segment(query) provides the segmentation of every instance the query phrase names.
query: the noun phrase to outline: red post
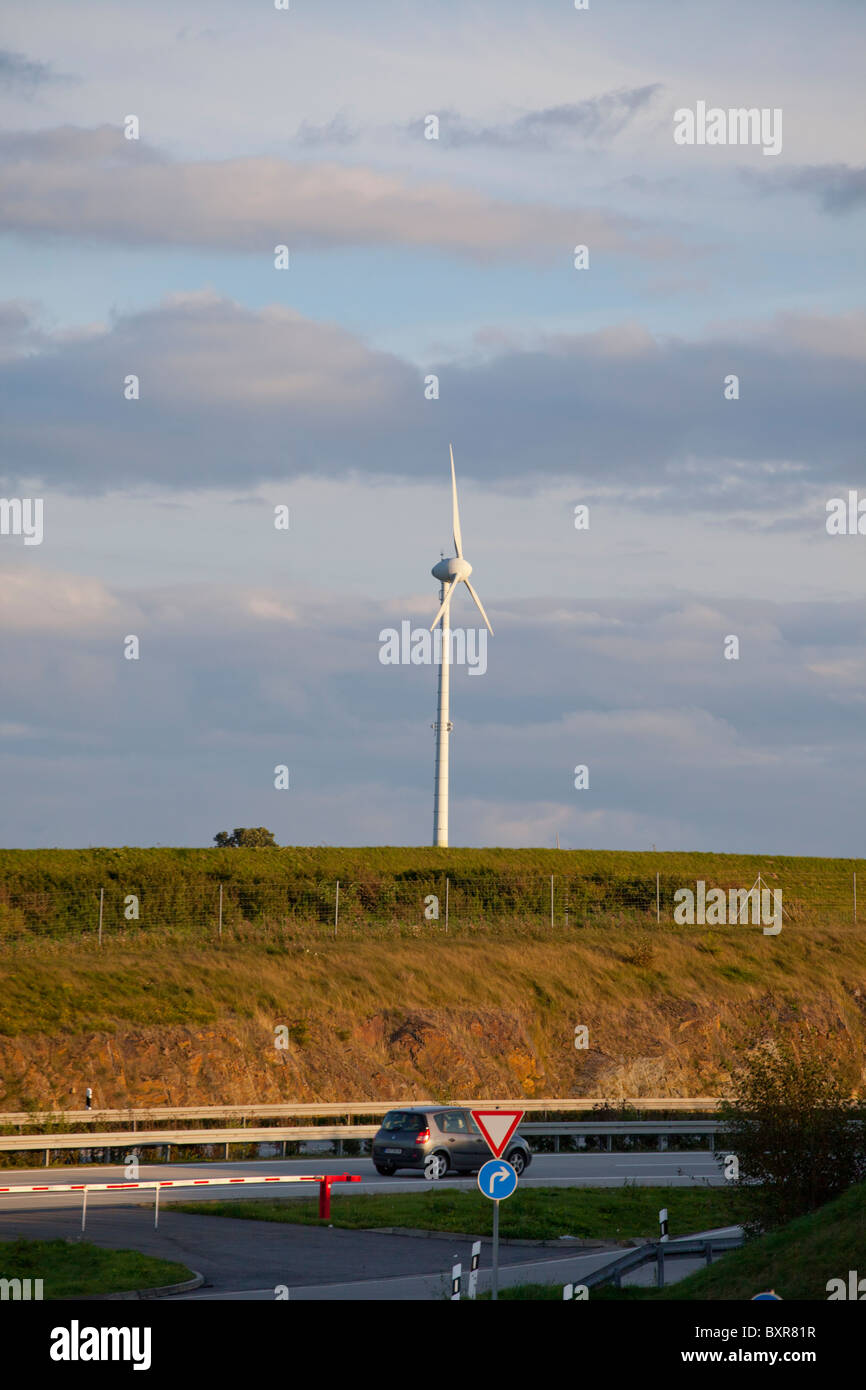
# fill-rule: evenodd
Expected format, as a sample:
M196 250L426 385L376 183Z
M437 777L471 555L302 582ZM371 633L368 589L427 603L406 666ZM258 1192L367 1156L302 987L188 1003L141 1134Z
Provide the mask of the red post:
M319 1210L318 1214L320 1219L327 1219L331 1213L331 1183L336 1182L361 1182L360 1175L338 1174L332 1174L310 1178L301 1178L302 1181L312 1180L319 1182Z

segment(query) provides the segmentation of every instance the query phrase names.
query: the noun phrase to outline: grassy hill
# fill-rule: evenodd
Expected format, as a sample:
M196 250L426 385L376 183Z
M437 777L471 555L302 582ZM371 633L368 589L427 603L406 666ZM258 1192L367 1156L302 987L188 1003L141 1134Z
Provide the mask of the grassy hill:
M666 1096L718 1094L751 1041L807 1026L832 1043L856 1087L863 1085L866 1050L866 924L853 922L852 861L685 854L645 854L531 850L325 849L0 851L0 1109L68 1107L92 1084L97 1106L507 1095ZM701 878L721 887L750 887L759 874L783 891L784 927L778 936L763 936L760 926L692 927L672 924L672 892ZM95 939L100 886L104 889L103 944ZM275 1027L289 1026L289 1049L274 1048ZM576 1024L589 1028L589 1048L574 1048ZM139 900L139 919L124 917L129 896ZM424 915L428 895L438 897L439 917ZM334 896L340 878L340 919L335 936ZM219 885L223 886L223 933L218 932ZM550 922L550 875L554 875L554 924ZM661 921L656 921L656 872L660 884ZM445 923L446 877L451 915Z
M409 933L432 919L444 923L447 879L450 932L464 934L503 924L510 930L543 931L550 924L552 875L555 925L561 927L616 920L656 922L657 896L662 919L671 922L674 892L701 878L713 886L751 888L760 873L768 887L782 889L786 921L853 921L853 875L858 869L866 887L866 861L686 853L406 848L300 848L275 849L121 849L0 851L0 943L35 933L61 938L95 932L102 889L104 936L148 932L211 939L218 930L221 888L223 933L250 940L299 932L324 935L334 927L339 880L339 930L345 934ZM425 917L425 900L437 897L439 918ZM138 918L129 916L128 896L135 895Z
M663 1096L714 1095L725 1090L730 1072L753 1040L808 1026L830 1041L855 1086L862 1085L866 1038L866 969L861 932L849 927L790 926L777 937L764 937L757 928L654 930L624 925L580 928L554 939L446 938L440 928L413 939L199 945L142 938L98 950L94 942L41 942L0 954L0 1109L80 1106L84 1084L93 1085L96 1105L184 1104L509 1095ZM589 1048L576 1050L573 1031L579 1023L589 1028ZM289 1026L289 1048L274 1048L275 1026Z
M866 1185L860 1184L822 1208L752 1242L740 1250L732 1252L717 1263L656 1294L661 1299L740 1300L751 1299L755 1293L772 1288L786 1301L800 1299L827 1300L827 1281L842 1277L847 1283L849 1270L859 1270L861 1277L866 1274Z

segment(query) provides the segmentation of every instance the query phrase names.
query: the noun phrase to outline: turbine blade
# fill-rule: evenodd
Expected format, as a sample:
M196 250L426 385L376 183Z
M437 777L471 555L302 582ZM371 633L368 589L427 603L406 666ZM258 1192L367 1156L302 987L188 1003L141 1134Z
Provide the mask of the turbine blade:
M457 493L456 479L453 455L453 447L449 445L451 461L453 512L453 532L457 558L462 558L463 553L462 546L462 539L459 516Z
M447 606L449 605L454 589L459 581L455 579L451 581L446 589L442 603L429 629L431 632L439 622Z
M491 635L494 635L493 631L481 602L475 590L467 578L464 582L472 597Z

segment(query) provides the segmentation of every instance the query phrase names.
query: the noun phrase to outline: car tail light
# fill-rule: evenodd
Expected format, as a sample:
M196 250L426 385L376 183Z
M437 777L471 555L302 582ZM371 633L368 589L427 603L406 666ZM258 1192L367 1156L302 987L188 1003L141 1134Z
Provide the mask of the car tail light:
M430 1132L429 1127L418 1133L415 1140L415 1144L424 1144L430 1140Z

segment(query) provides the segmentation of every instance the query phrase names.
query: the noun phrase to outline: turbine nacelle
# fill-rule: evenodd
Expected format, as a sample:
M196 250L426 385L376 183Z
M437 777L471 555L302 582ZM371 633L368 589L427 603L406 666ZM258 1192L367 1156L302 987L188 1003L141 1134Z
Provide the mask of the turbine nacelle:
M433 568L431 572L434 577L441 582L466 580L472 572L472 566L460 556L441 559Z

